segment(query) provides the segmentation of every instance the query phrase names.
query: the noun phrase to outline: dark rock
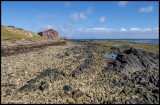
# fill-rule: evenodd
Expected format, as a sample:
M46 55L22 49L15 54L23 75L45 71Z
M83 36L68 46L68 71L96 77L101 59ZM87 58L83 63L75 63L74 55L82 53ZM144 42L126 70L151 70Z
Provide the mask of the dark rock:
M135 92L138 93L142 93L146 92L146 89L143 87L139 88L136 88Z
M148 88L153 88L154 86L154 84L147 82L149 83L141 83L144 85L150 87Z
M78 89L78 90L73 91L72 94L74 99L78 101L82 101L84 99L85 95L85 94Z
M87 72L91 70L90 67L81 67L79 70L83 73Z
M122 94L126 94L126 90L124 88L121 92Z
M55 69L49 69L45 70L46 71L39 73L41 74L34 79L32 79L26 82L29 84L26 84L20 88L17 92L22 91L30 91L31 89L35 90L39 89L43 91L43 90L48 88L48 86L49 86L47 82L43 82L43 80L41 83L41 80L45 77L49 77L51 83L52 83L57 80L63 79L65 74L63 72L59 72ZM38 84L40 85L37 85Z
M97 97L97 98L99 102L102 98L103 97Z
M102 69L101 71L103 74L108 73L113 73L114 71L110 69Z
M82 74L83 73L79 70L75 70L74 72L73 70L72 77L76 77Z
M61 55L62 56L58 56L58 58L63 59L65 57Z
M59 80L63 79L63 75L59 73L55 73L54 76L54 80Z
M152 90L152 93L156 93L159 94L159 88L153 87L155 88L150 89Z
M57 56L60 56L62 54L57 54Z
M77 59L80 60L84 57L82 56L78 56Z
M43 91L46 89L48 89L49 85L46 81L42 81L39 87L40 90Z
M69 56L69 53L65 52L65 56Z
M48 69L41 73L41 76L46 77L46 76L50 76L56 73L58 71L55 69Z
M6 90L6 95L11 95L12 91L9 89Z
M29 84L25 84L25 85L21 87L18 91L27 91L31 89L33 87Z
M32 84L34 84L36 81L36 79L32 79L28 81L27 82L27 83Z
M129 104L135 104L135 102L131 100L128 100L124 103Z
M107 100L109 101L105 101L104 104L115 104L113 100Z
M151 98L151 95L148 93L144 95L144 98L148 99L147 100Z
M140 79L138 83L143 84L145 84L147 81L146 82L145 78L138 78Z
M62 71L59 73L65 77L67 75Z
M51 71L50 70L49 79L50 77L50 82L53 83L54 81L63 79L65 75L63 72Z
M111 50L113 50L113 52L117 54L117 53L121 53L120 49L116 47L110 47Z
M160 102L159 101L159 94L154 94L153 96L155 97L156 101Z
M142 70L146 70L156 68L157 64L158 66L159 60L159 55L154 53L145 51L138 49L136 49L132 47L128 50L122 51L124 52L119 52L119 50L116 50L120 53L117 54L117 59L112 62L110 62L107 69L110 70L117 71L122 73L127 72L133 72ZM118 49L116 48L115 48L113 49Z
M71 86L69 85L65 85L63 89L64 91L68 91L72 92L73 91Z

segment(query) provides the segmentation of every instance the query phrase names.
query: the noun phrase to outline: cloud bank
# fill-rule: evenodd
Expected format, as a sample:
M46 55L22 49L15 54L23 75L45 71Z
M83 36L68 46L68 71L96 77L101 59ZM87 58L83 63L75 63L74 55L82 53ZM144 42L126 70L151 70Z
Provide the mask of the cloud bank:
M139 9L139 12L152 12L154 7L155 6L147 6L149 7L144 7Z
M70 30L64 29L60 30L60 36L71 37L69 38L80 39L158 39L159 34L159 30L158 29L160 28L153 28L155 29L147 28L142 29L140 28L131 28L128 30L127 30L124 28L122 28L119 30L104 28L87 28L83 29L82 28L78 29L68 29Z

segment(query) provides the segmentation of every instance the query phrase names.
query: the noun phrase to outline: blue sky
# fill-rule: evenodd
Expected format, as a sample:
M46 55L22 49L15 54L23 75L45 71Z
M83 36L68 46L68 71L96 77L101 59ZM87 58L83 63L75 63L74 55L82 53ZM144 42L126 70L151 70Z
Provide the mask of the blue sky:
M9 25L14 26L18 28L22 28L26 30L32 31L37 33L37 32L51 28L52 28L60 32L60 36L64 36L79 39L137 39L148 39L150 38L155 39L159 38L159 2L157 1L128 1L78 1L32 1L1 1L1 18L2 25L8 26Z

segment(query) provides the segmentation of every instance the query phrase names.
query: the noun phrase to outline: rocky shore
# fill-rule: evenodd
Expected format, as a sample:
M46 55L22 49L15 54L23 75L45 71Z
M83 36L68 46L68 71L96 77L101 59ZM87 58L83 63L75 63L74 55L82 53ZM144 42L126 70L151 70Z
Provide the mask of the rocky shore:
M52 45L53 44L48 45L42 49L38 47L33 51L34 47L30 47L26 52L24 50L19 53L15 53L9 56L9 49L6 57L1 55L1 103L7 104L8 103L20 104L21 103L33 104L33 103L37 104L41 103L42 104L71 104L69 103L78 104L123 104L159 104L159 55L155 52L151 52L140 49L133 48L128 45L114 47L112 46L106 46L94 43L86 42L66 42L66 44ZM104 58L103 55L114 53L118 55L117 59ZM2 43L3 46L7 45L7 43ZM1 53L5 50L1 49Z

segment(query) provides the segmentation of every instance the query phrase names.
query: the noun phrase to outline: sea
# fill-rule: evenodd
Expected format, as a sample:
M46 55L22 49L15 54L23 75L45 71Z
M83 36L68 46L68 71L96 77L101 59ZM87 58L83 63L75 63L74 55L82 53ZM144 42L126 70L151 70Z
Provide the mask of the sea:
M159 45L159 39L67 39L67 41L122 41L129 42L142 43L147 43L157 45Z

